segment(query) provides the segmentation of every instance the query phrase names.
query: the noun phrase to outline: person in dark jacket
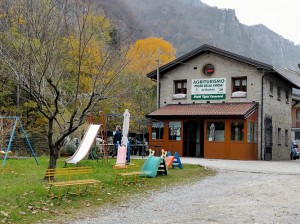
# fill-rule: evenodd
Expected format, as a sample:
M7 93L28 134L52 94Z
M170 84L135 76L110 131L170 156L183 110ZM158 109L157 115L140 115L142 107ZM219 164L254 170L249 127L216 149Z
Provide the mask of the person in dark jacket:
M115 146L116 150L115 152L117 152L117 143L118 141L120 146L121 142L122 135L121 131L121 128L118 124L116 127L116 131L113 138L113 142Z

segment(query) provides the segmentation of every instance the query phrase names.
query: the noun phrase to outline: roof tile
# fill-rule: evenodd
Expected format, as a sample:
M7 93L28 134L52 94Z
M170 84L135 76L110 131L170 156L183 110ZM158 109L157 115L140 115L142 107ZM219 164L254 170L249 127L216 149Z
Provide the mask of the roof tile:
M250 103L209 103L187 104L170 104L160 108L158 110L154 111L147 115L147 117L166 116L245 116L256 108L258 104L254 102Z

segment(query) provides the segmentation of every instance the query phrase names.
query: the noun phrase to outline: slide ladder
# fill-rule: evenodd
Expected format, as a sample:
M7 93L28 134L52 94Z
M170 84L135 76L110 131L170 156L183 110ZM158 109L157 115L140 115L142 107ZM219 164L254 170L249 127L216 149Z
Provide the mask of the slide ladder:
M166 164L165 159L161 159L160 165L159 165L157 173L161 175L167 175L168 173L168 172Z
M174 155L174 160L172 164L172 168L177 167L181 169L183 169L183 166L180 159L178 152L175 152Z

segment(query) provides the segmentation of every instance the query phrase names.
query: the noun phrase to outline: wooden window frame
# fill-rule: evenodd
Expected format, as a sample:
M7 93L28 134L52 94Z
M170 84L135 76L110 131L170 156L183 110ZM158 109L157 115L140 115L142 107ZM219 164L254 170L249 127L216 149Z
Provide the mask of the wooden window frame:
M244 131L245 127L245 123L244 120L232 120L230 123L230 141L235 142L244 142L245 137L245 133ZM236 137L232 134L236 134L234 132L234 130L232 130L233 125L232 127L232 125L236 123L238 124L242 124L242 128L243 129L239 130L239 137L241 137L241 140L235 140L233 137L233 136Z
M169 140L176 141L180 141L182 138L182 126L181 121L169 121L169 135L168 140L171 141ZM171 125L171 122L177 122L181 124L175 127ZM179 131L179 135L177 134Z
M232 92L242 91L243 92L247 92L247 76L242 76L244 77L232 77ZM236 87L235 82L238 80L240 84L240 90L237 90ZM246 84L245 89L243 89L242 82L244 80L246 80Z
M226 135L229 133L226 133L226 127L227 125L225 120L217 120L211 119L213 120L207 120L207 121L205 125L206 132L206 136L205 138L207 142L212 143L221 142L219 143L223 142L222 143L226 142ZM222 130L218 129L215 131L224 131L223 140L216 140L216 133L214 134L213 139L210 139L211 135L210 137L210 129L209 124L210 124L212 123L216 124L217 123L223 123L224 127L224 129Z
M187 80L174 80L174 94L187 94ZM178 88L178 84L181 84L181 88ZM179 91L179 89L181 90L183 91ZM184 87L185 85L185 89Z

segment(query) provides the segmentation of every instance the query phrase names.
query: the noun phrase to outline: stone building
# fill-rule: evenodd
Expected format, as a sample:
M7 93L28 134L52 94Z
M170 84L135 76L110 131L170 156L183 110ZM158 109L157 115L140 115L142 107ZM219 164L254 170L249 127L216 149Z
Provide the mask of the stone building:
M180 156L227 159L254 160L286 160L290 158L290 154L292 93L292 88L300 89L299 84L290 79L290 70L280 70L270 65L208 45L204 45L159 68L159 93L158 102L159 108L146 116L153 121L149 131L149 144L151 149L159 149L163 148L171 153L178 152ZM157 71L155 69L146 76L157 82Z

